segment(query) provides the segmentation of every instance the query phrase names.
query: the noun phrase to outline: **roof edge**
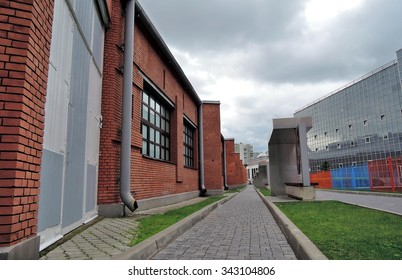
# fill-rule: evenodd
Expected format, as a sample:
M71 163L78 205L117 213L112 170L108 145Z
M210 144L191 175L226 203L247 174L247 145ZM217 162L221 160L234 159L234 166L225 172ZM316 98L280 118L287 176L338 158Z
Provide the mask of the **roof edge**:
M196 104L201 106L202 102L195 90L182 69L164 41L150 19L145 12L145 11L137 1L135 1L136 9L136 17L143 25L145 29L156 43L162 52L162 53L170 64L180 79L183 83L185 87L184 89L188 91L192 95L193 99L198 103Z

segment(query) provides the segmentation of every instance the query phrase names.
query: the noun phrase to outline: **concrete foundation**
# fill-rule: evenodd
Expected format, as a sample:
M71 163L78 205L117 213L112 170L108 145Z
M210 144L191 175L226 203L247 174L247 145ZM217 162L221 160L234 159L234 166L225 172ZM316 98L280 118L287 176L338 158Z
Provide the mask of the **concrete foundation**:
M314 200L315 198L315 188L310 186L311 187L305 186L287 186L285 187L287 195L300 200Z
M40 237L36 236L29 239L19 243L16 245L8 247L0 247L0 260L35 260L39 259L39 255Z
M179 194L153 198L138 200L138 211L141 211L156 208L185 201L199 196L199 191L194 191L196 192L191 192ZM98 207L98 215L105 217L123 217L126 213L128 214L132 212L122 203L116 203L118 204L100 205ZM208 190L208 195L211 192Z
M295 118L273 119L273 128L269 143L269 171L270 185L273 196L282 195L286 195L287 193L285 186L289 183L306 187L310 187L310 180L307 147L307 131L311 129L312 125L312 117L305 117L303 118Z

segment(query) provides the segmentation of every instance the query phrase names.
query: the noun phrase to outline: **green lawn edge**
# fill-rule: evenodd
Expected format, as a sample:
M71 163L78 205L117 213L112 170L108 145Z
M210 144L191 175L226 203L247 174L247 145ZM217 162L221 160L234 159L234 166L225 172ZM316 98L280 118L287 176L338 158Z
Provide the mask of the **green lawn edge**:
M348 204L336 201L314 201L312 202L278 202L274 204L308 237L329 259L336 260L402 260L402 217L398 215Z
M170 226L178 222L188 216L200 210L205 207L222 199L226 196L213 196L194 204L171 210L163 214L158 214L138 219L138 226L133 233L133 237L128 245L131 247L139 243L164 230Z
M271 189L269 189L262 187L257 187L258 191L259 191L265 196L271 196Z

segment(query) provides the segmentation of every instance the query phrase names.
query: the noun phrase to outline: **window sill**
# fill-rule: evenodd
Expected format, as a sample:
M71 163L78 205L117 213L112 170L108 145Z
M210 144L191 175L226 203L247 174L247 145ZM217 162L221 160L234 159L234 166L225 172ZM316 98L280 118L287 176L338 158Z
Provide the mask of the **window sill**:
M184 168L194 170L199 170L197 169L199 168L195 167L184 166Z
M142 154L142 157L146 159L160 162L169 164L174 165L176 165L176 163L171 161L161 160L162 159L153 158L149 156L145 155Z

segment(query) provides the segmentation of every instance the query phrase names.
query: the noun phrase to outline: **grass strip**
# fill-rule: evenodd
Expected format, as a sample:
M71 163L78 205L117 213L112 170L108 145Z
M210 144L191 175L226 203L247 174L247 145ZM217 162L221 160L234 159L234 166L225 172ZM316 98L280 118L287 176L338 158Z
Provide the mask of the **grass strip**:
M246 186L244 186L237 188L233 189L225 190L225 193L236 193L240 192L246 188Z
M263 188L258 188L259 191L265 196L271 196L271 189Z
M307 235L310 240L330 259L335 260L390 260L394 259L398 260L402 260L402 217L397 215L347 204L335 201L317 201L313 202L297 202L275 203L282 212L289 217L296 226Z
M157 214L139 219L139 224L132 240L129 245L133 246L165 229L181 220L182 219L209 205L222 199L225 196L214 196L192 205L185 206L177 209L170 210L163 214Z

